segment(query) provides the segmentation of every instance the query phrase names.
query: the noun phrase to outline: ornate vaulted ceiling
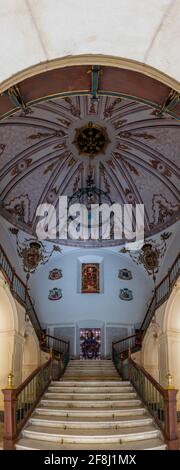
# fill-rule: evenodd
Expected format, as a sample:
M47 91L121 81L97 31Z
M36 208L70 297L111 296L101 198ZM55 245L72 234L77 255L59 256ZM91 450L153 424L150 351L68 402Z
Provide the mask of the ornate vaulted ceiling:
M91 202L113 202L137 204L141 203L145 204L145 225L146 237L161 232L178 219L179 213L179 164L180 142L179 134L180 100L178 93L167 86L140 73L110 67L84 66L70 67L40 74L23 81L16 87L12 87L0 96L0 213L11 223L32 235L36 235L36 210L39 204L45 202L57 205L59 195L67 195L73 203L78 201L79 193L82 197L86 188L95 189ZM77 244L89 246L115 244L114 240L95 241L67 240L69 244Z

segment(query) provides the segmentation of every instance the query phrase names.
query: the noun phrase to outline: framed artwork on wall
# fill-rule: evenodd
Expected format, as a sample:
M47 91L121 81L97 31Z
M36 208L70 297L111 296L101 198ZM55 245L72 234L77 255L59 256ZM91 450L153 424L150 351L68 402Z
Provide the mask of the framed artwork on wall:
M81 272L81 293L100 293L100 287L99 276L100 274L99 263L82 263Z

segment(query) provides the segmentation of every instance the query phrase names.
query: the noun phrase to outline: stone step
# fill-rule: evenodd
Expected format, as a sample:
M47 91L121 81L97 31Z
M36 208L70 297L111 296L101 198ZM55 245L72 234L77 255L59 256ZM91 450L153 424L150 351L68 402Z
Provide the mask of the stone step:
M161 435L160 431L153 426L152 425L135 428L131 427L131 429L121 429L120 431L115 429L107 430L109 429L100 429L98 433L96 428L87 430L86 434L84 429L83 432L78 428L74 433L74 429L63 430L56 428L56 430L50 427L37 426L29 425L28 427L22 430L23 437L27 437L33 439L37 439L56 442L64 444L98 444L111 443L122 444L120 443L136 440L159 438Z
M129 381L122 381L111 361L80 361L76 360L70 362L62 378L58 381L52 381L37 407L28 421L16 445L16 449L21 450L26 449L33 450L64 450L73 451L86 449L91 450L144 450L149 449L162 450L166 449L161 432L154 424L153 419L146 410L133 387Z
M46 392L44 395L45 398L58 398L62 400L73 400L71 401L80 400L84 400L89 401L94 400L98 401L99 400L111 400L128 399L136 398L137 394L134 392L126 392L112 393L114 394L108 393L79 393L77 394L73 393L71 394L67 392L63 394L60 390L59 392Z
M99 394L104 393L113 393L129 392L134 391L133 387L131 386L125 386L127 387L120 386L110 387L104 386L100 388L101 387L85 387L87 386L81 387L78 386L74 387L70 387L72 386L65 387L53 386L49 385L47 392L55 392L64 393L68 392L69 393L73 393L77 394L82 392L87 394L90 393L95 393Z
M71 370L69 369L75 370L73 369L80 370L85 370L88 366L88 369L92 369L99 370L99 369L106 370L110 370L115 369L115 366L112 364L101 364L97 363L91 364L87 364L85 360L85 362L81 364L71 364L67 366L67 370Z
M98 369L107 370L116 370L115 365L113 364L96 364L92 364L90 365L85 362L83 364L77 365L79 364L73 365L69 365L68 363L66 370L81 370L85 371L88 367L88 370L100 370Z
M67 381L61 380L59 381L53 381L51 382L51 386L66 387L107 387L114 387L119 386L117 387L131 386L131 383L128 381L120 381L122 380L116 381L109 381L105 382L105 383L98 380L99 381L89 381L91 382L85 381L87 382L81 381L77 381L71 382L73 381Z
M117 380L118 379L118 375L116 373L112 373L107 375L107 372L106 374L99 372L97 374L94 372L90 372L83 374L84 373L80 374L68 373L65 372L63 377L64 381L67 379L72 379L79 380L83 378L83 380L86 380L88 378L96 380L97 377L100 380L104 379L108 379L110 376L110 380L115 379Z
M65 374L64 373L63 380L64 382L72 380L74 383L74 381L77 382L79 381L82 382L82 377L84 382L93 381L95 381L97 377L97 376L94 375L90 376L91 375L83 376L74 375L70 376L65 376ZM115 376L105 376L98 374L98 380L102 382L113 381L117 381L118 377L114 375Z
M82 361L78 363L70 362L67 366L68 368L73 367L78 367L79 369L85 367L89 367L87 368L94 367L115 367L115 366L112 362L108 362L94 361L95 362L88 361L90 362L84 361Z
M72 401L53 399L47 399L43 398L40 403L46 405L53 404L54 407L58 406L62 406L68 408L66 409L77 408L108 408L116 408L119 406L134 406L141 405L141 401L138 399L133 399L129 400L125 399L119 400L110 400L112 401L104 400L97 400L99 401L93 400L86 400L82 401L76 400Z
M68 363L68 367L72 366L73 367L77 366L80 367L85 365L88 364L88 367L100 367L98 366L107 367L115 366L113 362L112 361L108 361L92 360L85 359L79 362L71 361Z
M61 417L64 419L85 418L94 419L92 418L103 419L117 419L120 417L143 416L147 414L146 408L140 407L132 408L130 407L126 409L124 408L115 409L111 410L107 409L99 409L101 410L96 409L95 411L87 409L87 410L83 409L77 410L79 409L66 411L68 409L53 408L51 403L51 406L47 407L43 406L38 406L35 411L37 415L52 416Z
M68 429L77 429L81 430L86 429L84 430L95 429L119 429L124 428L144 426L151 425L153 421L150 417L146 416L142 418L142 417L137 418L132 416L127 419L127 417L123 417L119 420L115 419L109 420L106 418L87 418L72 418L66 419L56 416L49 418L47 416L41 415L35 413L29 420L29 424L36 426L51 427L55 428Z
M88 444L88 450L92 450L97 451L106 450L119 451L119 452L127 450L166 450L166 446L160 438L151 439L136 441L132 441L120 444L113 444L109 443L105 444ZM16 450L49 450L53 451L58 450L62 450L62 454L65 450L66 452L71 451L75 453L75 451L83 450L87 450L87 444L67 444L69 445L53 442L49 442L41 440L21 437L16 444Z
M67 367L65 371L65 374L70 373L75 373L79 374L79 373L83 375L85 374L94 373L92 372L97 373L100 371L101 373L105 373L105 374L109 373L113 373L118 374L117 370L114 368L113 367L109 368L91 368L87 367L83 369L84 368L69 368Z
M27 449L32 450L62 450L73 451L86 449L91 450L146 450L150 449L161 450L166 449L161 432L154 424L153 418L149 414L129 381L122 381L111 361L93 361L71 361L68 366L62 378L58 381L52 381L37 407L28 421L16 445L17 450Z
M71 367L76 366L80 367L87 364L88 364L88 367L104 366L114 366L114 363L112 361L94 360L82 359L84 360L76 361L69 361L68 366L68 367L73 366Z
M115 373L116 374L117 374L117 370L113 368L100 368L96 369L92 368L88 368L88 370L87 371L87 367L83 369L84 368L79 369L75 368L66 369L65 373L72 373L77 375L79 374L83 375L87 373L92 373L96 374L100 373L105 374L110 374L110 375Z

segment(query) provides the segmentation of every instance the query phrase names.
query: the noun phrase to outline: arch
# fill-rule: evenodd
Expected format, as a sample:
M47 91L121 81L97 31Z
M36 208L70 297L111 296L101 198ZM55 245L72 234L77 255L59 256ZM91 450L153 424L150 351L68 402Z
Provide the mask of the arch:
M9 286L1 274L0 281L0 389L3 389L7 384L7 378L9 373L13 368L13 359L15 348L15 335L18 330L19 326L17 311L15 303L13 298L10 292ZM1 391L0 396L0 409L3 409L3 396Z
M30 324L25 328L24 339L23 349L22 368L22 381L23 381L38 367L40 358L40 353L38 340L33 328Z
M17 83L17 76L25 72L34 74L33 68L48 70L50 66L54 68L59 67L59 62L85 59L92 62L92 56L103 60L105 54L109 58L109 62L113 60L129 63L134 63L136 67L147 68L147 72L157 76L158 71L168 78L168 74L174 78L174 88L179 79L179 58L177 46L177 33L179 26L179 0L166 0L146 2L142 0L114 0L103 2L103 0L91 0L91 6L88 10L88 16L83 0L66 2L54 0L43 2L21 2L21 9L15 3L8 0L0 7L0 28L1 58L2 64L0 76L0 82L7 86L8 79L11 84ZM12 32L8 36L4 37L6 31ZM6 47L3 46L6 40Z
M166 333L170 330L179 330L180 332L180 316L178 313L180 306L180 278L175 284L175 285L171 294L167 302L164 315L163 326L163 332Z
M15 302L13 297L10 291L9 286L1 272L0 277L0 331L9 330L13 330L18 331L19 329L19 323L17 310ZM6 315L3 313L6 312Z
M1 93L5 91L9 88L29 78L33 77L42 73L65 67L69 67L83 65L92 65L96 63L101 66L105 66L114 67L141 73L146 76L158 81L180 93L180 85L179 81L168 75L159 69L153 67L147 64L132 59L128 59L124 57L117 57L111 56L104 54L103 55L97 54L83 54L81 55L67 56L54 59L44 62L38 63L16 73L0 83L0 91Z
M158 324L156 323L152 323L149 328L146 335L143 343L142 352L142 360L144 368L159 382L159 372L160 368L159 359L159 341L158 339L160 335L160 328Z
M173 376L174 386L179 390L177 396L177 407L180 411L180 370L179 366L180 348L180 287L180 281L178 280L175 285L166 306L163 325L164 334L166 337L167 342L168 358L168 370Z

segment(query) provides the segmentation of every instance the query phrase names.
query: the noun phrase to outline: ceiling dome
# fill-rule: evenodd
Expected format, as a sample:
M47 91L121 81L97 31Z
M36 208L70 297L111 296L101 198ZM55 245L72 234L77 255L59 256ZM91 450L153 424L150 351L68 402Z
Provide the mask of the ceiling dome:
M79 96L51 99L46 102L34 105L28 114L23 115L21 110L0 123L0 192L1 214L17 226L32 235L36 233L36 210L39 204L45 203L57 204L59 196L64 195L70 198L89 187L94 187L102 199L104 195L113 202L145 205L145 231L147 236L159 232L178 218L179 172L178 166L180 150L179 124L172 116L160 117L150 105L138 103L134 100L102 95L95 101L89 96ZM114 244L113 240L105 240L104 244ZM84 244L83 240L76 240L76 244ZM74 244L73 239L63 243Z

